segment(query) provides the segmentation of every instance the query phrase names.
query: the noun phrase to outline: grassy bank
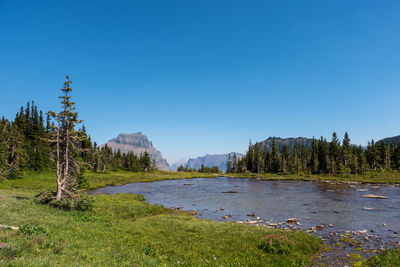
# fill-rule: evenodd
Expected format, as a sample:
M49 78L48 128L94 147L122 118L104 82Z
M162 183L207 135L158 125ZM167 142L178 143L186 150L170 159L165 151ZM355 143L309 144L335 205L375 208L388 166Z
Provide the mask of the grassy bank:
M54 189L54 175L49 173L28 173L24 179L0 181L0 224L16 226L22 226L23 231L0 229L0 243L4 244L0 252L0 266L152 266L171 266L184 265L223 266L302 266L309 263L310 255L317 253L320 247L320 239L301 232L286 232L232 223L222 223L199 219L182 213L146 203L142 196L130 194L96 195L93 212L69 212L34 203L33 198L38 192ZM119 172L108 174L88 174L91 189L110 184L121 184L129 182L216 176L194 173L134 173ZM267 253L257 247L260 238L271 233L281 233L296 244L288 255Z
M148 172L137 172L118 171L106 173L107 174L88 172L84 175L88 178L89 184L89 189L93 189L110 185L121 185L126 183L141 182L149 182L174 179L189 179L201 177L212 178L218 177L218 174L210 174L194 172L166 172L162 171ZM0 188L35 190L53 190L55 187L55 174L51 172L43 172L39 173L33 172L26 172L23 179L4 180L0 182Z
M400 249L396 249L398 250L393 250L384 252L377 256L372 257L365 262L364 266L373 267L377 266L396 267L400 266Z
M355 182L368 183L381 183L396 184L400 184L400 172L396 171L385 171L383 172L370 172L363 174L338 175L336 176L331 175L307 174L287 174L255 173L243 173L227 174L230 176L240 178L258 178L268 180L294 180L317 181L328 181L347 182L351 181Z

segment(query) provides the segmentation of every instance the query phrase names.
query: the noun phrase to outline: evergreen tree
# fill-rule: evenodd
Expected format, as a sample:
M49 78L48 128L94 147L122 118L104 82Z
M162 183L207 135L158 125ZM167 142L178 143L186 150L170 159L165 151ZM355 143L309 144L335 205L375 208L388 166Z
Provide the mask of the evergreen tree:
M375 171L376 171L380 161L380 159L377 147L373 139L371 142L368 142L367 151L367 160L371 168Z
M8 177L9 167L8 161L9 155L8 157L9 152L8 139L9 126L9 122L3 118L0 121L0 178L3 177Z
M249 144L249 148L246 154L245 160L246 158L246 167L250 172L254 172L254 159L255 157L254 148L250 140Z
M142 154L140 158L140 164L143 171L149 171L151 167L151 160L148 152L146 151L143 153Z
M280 170L280 160L279 153L276 140L274 138L271 153L271 172L276 173L278 173Z
M318 144L317 142L313 137L311 151L310 163L309 165L312 173L317 173L319 169L319 159Z
M392 160L392 165L394 169L400 169L400 142L395 148L393 153Z
M150 167L154 170L157 170L157 165L155 157L152 162L152 166Z
M264 162L262 156L262 144L258 143L257 142L254 146L254 157L252 169L253 172L258 173L262 172L264 168Z
M293 173L299 174L302 170L302 166L300 158L300 146L297 142L294 147L291 163L291 169Z
M291 154L289 146L285 144L283 144L281 154L281 169L283 173L287 173L289 171L289 167Z
M318 155L319 169L320 173L326 173L328 172L329 164L329 156L328 152L329 148L328 142L322 136L321 138L318 144L319 144L318 149Z
M385 169L390 167L390 153L389 148L386 142L380 142L377 147L379 158L379 163L383 169L384 167Z
M348 134L346 131L343 141L343 145L341 151L341 162L344 168L344 172L348 174L349 174L351 169L355 170L355 164L354 157L352 151L352 149L350 143L350 139Z
M358 162L359 169L362 174L366 172L367 168L367 162L366 155L362 147L360 145L357 150L357 154Z
M236 153L234 153L232 161L233 161L233 171L231 172L237 173L239 169L238 166L238 159Z
M56 201L60 201L64 198L68 198L75 199L75 192L77 188L77 176L80 170L80 166L77 160L77 148L78 134L75 129L75 125L81 122L77 118L78 114L75 110L75 103L70 101L70 94L72 90L70 86L71 82L67 74L64 86L61 90L64 94L60 96L62 107L62 112L56 113L50 110L49 115L56 120L57 124L52 141L55 142L56 148L55 155L56 153L56 176L57 186Z
M330 169L331 173L335 175L340 164L340 143L336 133L335 131L332 135L332 139L329 145L329 151L330 165ZM322 163L322 165L326 162L325 158ZM324 158L325 156L326 155L321 156ZM327 168L323 167L321 167L325 169ZM321 141L322 143L322 139L321 137Z
M232 159L230 154L228 154L228 158L227 162L226 171L227 173L231 173L234 172L233 169L232 165L233 165Z

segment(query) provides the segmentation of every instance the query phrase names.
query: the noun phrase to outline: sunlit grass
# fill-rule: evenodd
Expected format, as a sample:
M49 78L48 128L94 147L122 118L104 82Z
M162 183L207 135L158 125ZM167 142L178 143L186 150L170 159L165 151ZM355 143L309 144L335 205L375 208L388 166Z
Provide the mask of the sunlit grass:
M176 266L182 263L191 266L300 266L308 263L309 256L319 251L320 243L319 238L300 232L289 232L226 222L217 222L200 219L145 202L143 196L131 194L99 195L93 196L95 201L93 210L89 212L65 211L33 203L34 195L43 190L50 190L54 188L54 175L50 173L28 173L25 178L0 182L0 224L15 226L26 225L39 226L45 228L45 234L29 235L6 229L0 229L0 242L4 247L0 252L0 266ZM138 181L151 181L165 179L203 177L208 175L192 173L134 173L119 172L108 174L87 174L92 188L106 185ZM266 253L257 248L258 239L270 233L280 233L297 243L291 253L285 256Z

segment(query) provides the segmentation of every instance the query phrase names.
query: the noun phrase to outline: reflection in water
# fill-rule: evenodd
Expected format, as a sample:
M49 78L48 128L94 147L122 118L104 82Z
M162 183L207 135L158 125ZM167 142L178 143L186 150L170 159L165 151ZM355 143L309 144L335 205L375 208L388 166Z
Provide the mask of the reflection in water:
M143 194L148 202L163 205L167 207L182 207L186 210L195 210L200 213L199 217L223 221L222 216L232 214L231 221L250 219L245 215L252 213L261 218L278 222L284 221L288 218L295 217L306 227L314 226L318 224L334 224L333 230L353 230L372 229L381 234L388 235L390 230L400 233L400 225L399 221L400 213L400 188L391 186L381 186L374 188L367 184L353 185L342 184L336 185L323 182L285 181L265 181L253 179L242 179L221 177L216 179L204 178L177 180L169 180L150 183L136 183L119 186L111 186L99 189L94 193L132 193ZM388 195L389 199L376 199L362 198L366 194ZM388 224L384 228L382 224Z

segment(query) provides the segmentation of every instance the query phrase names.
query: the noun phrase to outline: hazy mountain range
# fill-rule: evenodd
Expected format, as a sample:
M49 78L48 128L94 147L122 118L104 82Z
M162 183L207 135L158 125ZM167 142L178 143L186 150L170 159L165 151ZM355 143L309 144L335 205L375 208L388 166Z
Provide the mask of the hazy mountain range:
M171 169L175 171L181 166L186 166L187 162L187 160L183 159L181 160L180 160L172 164L171 165Z
M196 159L190 159L186 161L184 160L179 161L171 165L172 169L175 170L180 166L187 166L191 168L199 169L203 165L207 167L211 167L216 166L222 171L225 173L227 165L228 157L230 154L232 158L235 153L239 159L240 158L244 155L238 153L230 152L232 153L224 154L220 154L210 155L208 154L204 156L195 158Z
M140 132L130 134L122 133L116 138L110 140L105 144L109 147L115 152L119 150L123 153L132 152L138 155L146 151L149 153L151 160L156 159L157 168L161 170L172 170L166 160L162 157L161 152L154 148L152 142L148 140L147 136L144 135Z

